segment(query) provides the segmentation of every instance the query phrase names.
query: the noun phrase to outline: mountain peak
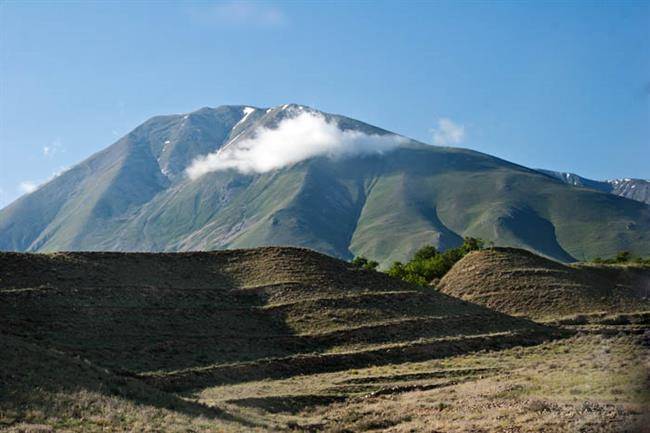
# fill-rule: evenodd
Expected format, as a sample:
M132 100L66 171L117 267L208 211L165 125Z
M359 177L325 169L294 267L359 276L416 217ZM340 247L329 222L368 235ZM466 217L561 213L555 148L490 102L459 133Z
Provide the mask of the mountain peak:
M574 173L553 171L549 170L539 169L538 171L555 178L567 184L580 187L588 188L608 193L645 203L650 205L650 180L631 178L610 179L601 181L585 178Z
M564 184L543 174L487 155L465 149L433 146L397 138L389 132L346 116L321 112L304 105L292 103L264 109L250 105L225 105L214 108L204 107L193 112L152 118L118 141L0 211L0 249L30 251L74 250L177 251L279 245L303 246L343 258L364 255L386 266L396 260L405 260L419 247L432 244L441 249L457 246L464 236L479 237L498 245L521 247L561 260L611 256L624 249L641 256L650 253L650 208L640 203ZM295 125L281 123L301 112L316 112L324 118ZM199 161L199 176L186 175ZM226 147L250 139L230 152L222 152ZM395 146L378 147L392 140L401 143Z

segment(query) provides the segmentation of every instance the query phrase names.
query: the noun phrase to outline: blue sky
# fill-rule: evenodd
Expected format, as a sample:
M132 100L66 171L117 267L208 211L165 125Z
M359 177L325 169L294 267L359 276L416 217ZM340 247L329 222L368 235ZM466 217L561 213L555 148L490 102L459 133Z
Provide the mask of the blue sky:
M123 2L5 2L0 2L0 207L32 187L108 145L151 116L226 104L247 104L263 107L295 102L356 118L429 143L450 144L486 152L527 166L572 171L591 178L650 177L650 1L640 2L395 2Z

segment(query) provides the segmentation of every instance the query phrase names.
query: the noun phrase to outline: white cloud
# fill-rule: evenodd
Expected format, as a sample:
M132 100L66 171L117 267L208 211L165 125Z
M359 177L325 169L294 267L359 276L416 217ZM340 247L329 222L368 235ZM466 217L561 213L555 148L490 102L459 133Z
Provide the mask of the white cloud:
M53 172L51 176L45 181L48 182L53 179L59 176L69 170L69 167L67 166L59 166L59 168Z
M457 144L461 143L465 137L465 127L452 121L450 118L440 118L437 123L437 127L433 129L433 142L434 144L443 146Z
M27 180L28 181L24 181L20 182L19 186L19 190L23 193L30 193L34 191L38 188L38 184L35 182Z
M43 147L42 152L43 150L43 155L48 158L51 158L56 154L60 152L64 152L64 151L61 140L57 138L50 144Z
M380 153L391 150L407 140L394 134L381 135L370 135L354 130L341 130L335 122L326 120L325 116L310 112L304 112L294 117L282 120L275 129L261 127L256 130L253 137L229 143L218 151L195 159L186 171L191 180L210 172L231 169L235 169L244 173L256 172L261 173L276 169L317 156L325 156L333 158L375 153Z
M45 181L39 182L29 180L23 181L19 183L18 188L21 193L26 194L33 192L45 184L64 173L68 170L68 167L61 166L56 170L52 172L52 173Z
M236 1L216 3L207 14L202 10L197 10L201 15L203 19L213 19L221 23L244 25L278 26L284 24L286 20L285 14L279 9L271 5L260 2Z

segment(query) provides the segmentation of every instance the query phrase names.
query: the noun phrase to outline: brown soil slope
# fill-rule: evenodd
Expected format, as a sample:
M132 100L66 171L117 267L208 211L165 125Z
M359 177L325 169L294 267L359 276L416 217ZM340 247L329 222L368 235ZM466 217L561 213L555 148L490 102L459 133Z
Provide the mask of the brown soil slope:
M498 311L540 319L549 319L578 314L637 312L650 311L650 303L647 299L650 288L650 268L632 265L564 265L521 249L509 248L493 248L470 253L456 264L443 278L437 288L444 293L485 306Z
M571 338L554 340L556 330L468 303L432 290L415 287L379 273L354 269L347 263L305 250L292 248L263 248L253 250L176 254L67 253L47 255L0 254L0 386L0 431L11 433L40 432L100 433L111 432L363 432L503 432L505 426L516 432L609 432L636 431L649 400L646 383L647 350L640 335L609 336L577 334Z
M266 377L283 377L311 371L329 371L405 360L424 359L473 350L534 343L554 337L555 331L523 319L515 318L426 289L420 289L380 273L355 269L345 262L304 249L271 247L258 249L215 252L158 254L132 253L70 253L42 254L0 253L0 332L38 345L82 357L99 366L127 374L134 374L166 389L183 389L213 383L228 383Z
M201 419L203 424L220 427L220 431L257 431L245 420L231 415L219 409L187 401L173 394L164 392L137 379L118 375L77 357L5 334L0 335L0 431L33 432L75 431L136 431L134 420L145 422L152 431L166 431L170 424L194 424L196 419ZM35 424L36 420L54 424L56 428ZM89 416L95 418L95 422L90 422Z

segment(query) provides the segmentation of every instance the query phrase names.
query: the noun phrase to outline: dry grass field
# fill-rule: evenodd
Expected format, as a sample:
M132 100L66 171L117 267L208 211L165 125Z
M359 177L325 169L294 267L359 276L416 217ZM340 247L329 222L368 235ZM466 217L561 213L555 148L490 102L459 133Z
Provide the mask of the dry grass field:
M588 322L565 311L541 325L523 317L514 317L425 288L414 286L373 271L358 270L346 263L307 250L292 248L263 248L252 250L172 254L74 253L39 255L0 253L0 430L14 432L243 432L256 431L355 432L360 431L428 432L638 432L648 425L650 355L646 314L637 312L622 319L614 311L590 314Z
M536 255L524 250L512 248L492 248L472 252L459 261L442 279L436 287L443 293L483 305L495 310L514 315L530 317L539 320L556 320L562 316L574 316L578 314L601 316L624 313L636 316L650 311L650 266L633 264L614 265L596 264L581 264L565 265Z

